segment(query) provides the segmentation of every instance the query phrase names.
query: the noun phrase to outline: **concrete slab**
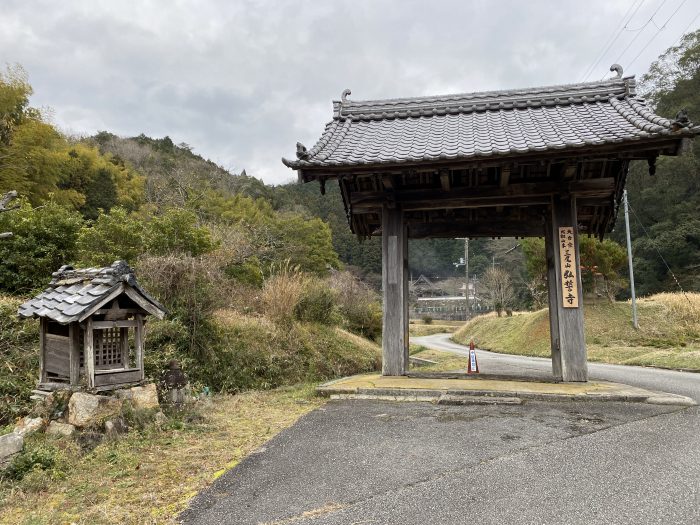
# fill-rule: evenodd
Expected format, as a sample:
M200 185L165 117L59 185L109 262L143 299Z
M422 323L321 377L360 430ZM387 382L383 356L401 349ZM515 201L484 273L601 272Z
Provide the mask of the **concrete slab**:
M511 397L525 399L574 401L579 400L635 402L684 406L691 406L697 404L690 398L679 395L651 391L623 384L604 381L579 382L575 383L536 381L526 378L505 378L501 376L470 376L447 373L443 375L433 374L422 376L384 376L374 373L348 377L326 383L317 387L317 393L323 396L347 399L370 399L404 401L423 401L430 400L436 403L441 399L449 399L454 403L454 397L471 396L502 398Z

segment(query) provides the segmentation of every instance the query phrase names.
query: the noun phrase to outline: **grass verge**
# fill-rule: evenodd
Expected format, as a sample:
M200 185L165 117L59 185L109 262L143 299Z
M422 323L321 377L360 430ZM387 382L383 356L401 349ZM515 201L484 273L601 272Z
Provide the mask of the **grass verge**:
M439 333L453 333L463 326L466 322L462 321L441 321L434 322L430 324L424 324L423 322L415 321L411 321L409 325L409 335L414 336L427 336Z
M700 371L700 294L670 294L666 293L643 298L638 302L639 330L635 330L631 324L630 304L626 302L586 304L584 308L586 341L589 361ZM550 357L550 343L548 309L533 312L516 313L511 317L497 317L493 314L476 317L455 333L452 338L456 342L467 345L472 336L479 347L501 353L546 357Z
M51 447L58 451L63 465L59 474L53 476L47 471L38 471L15 483L3 482L0 486L0 523L17 525L87 524L174 524L176 515L183 510L194 495L282 430L292 425L300 417L321 405L324 401L314 396L313 385L303 385L262 392L249 392L233 396L227 395L215 396L210 404L200 409L201 417L171 420L164 428L148 427L139 431L133 431L118 441L100 444L90 452L82 453L75 441L52 439L43 435L32 439L43 441L29 446Z
M455 370L465 371L467 364L467 357L461 356L448 352L432 349L419 345L410 345L410 356L437 362L435 364L418 366L412 365L411 372L436 372L457 371Z

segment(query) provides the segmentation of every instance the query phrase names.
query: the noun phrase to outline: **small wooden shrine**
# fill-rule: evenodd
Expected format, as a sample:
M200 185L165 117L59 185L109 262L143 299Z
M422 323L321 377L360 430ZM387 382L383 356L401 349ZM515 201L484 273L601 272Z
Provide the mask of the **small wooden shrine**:
M700 130L681 109L674 120L655 115L636 91L634 76L623 76L622 66L612 65L615 77L603 81L487 92L378 100L349 100L349 89L333 105L333 116L315 145L309 149L297 142L296 159L281 159L285 165L297 171L300 182L318 181L324 194L326 181L337 179L351 230L361 238L381 235L383 267L383 375L405 375L408 364L408 238L539 237L546 240L553 377L567 381L586 381L588 376L583 321L578 235L603 237L614 226L630 163L635 160L646 161L653 176L658 156L682 154Z
M108 267L80 269L64 266L54 273L48 288L38 295L20 306L18 313L22 318L40 318L40 368L38 389L49 390L84 387L90 390L110 390L138 384L144 379L144 331L146 315L154 315L161 320L166 313L164 307L139 286L132 270L125 261L117 261Z

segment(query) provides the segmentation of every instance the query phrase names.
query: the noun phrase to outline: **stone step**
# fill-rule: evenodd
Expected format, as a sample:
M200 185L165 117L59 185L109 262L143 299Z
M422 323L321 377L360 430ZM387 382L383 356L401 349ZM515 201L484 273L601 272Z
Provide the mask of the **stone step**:
M50 391L46 391L36 389L31 391L33 395L45 397L51 394L51 392Z

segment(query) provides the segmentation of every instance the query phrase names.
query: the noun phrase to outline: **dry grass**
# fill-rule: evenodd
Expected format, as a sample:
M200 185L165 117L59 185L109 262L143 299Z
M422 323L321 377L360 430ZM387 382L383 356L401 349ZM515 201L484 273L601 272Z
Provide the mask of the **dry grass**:
M700 326L700 293L694 293L663 293L640 299L640 304L659 304L667 308L672 317L677 320L686 323L687 326L692 327Z
M283 429L289 427L300 417L324 403L315 397L310 385L266 392L254 392L233 396L218 396L203 411L204 421L174 425L164 430L151 429L131 433L118 442L102 444L81 458L74 447L66 447L71 460L71 468L63 481L49 481L45 490L36 491L26 487L20 482L14 486L4 485L0 494L0 523L29 525L38 524L156 524L175 523L175 516L184 509L195 494Z
M584 308L586 339L589 360L608 363L649 366L679 369L700 370L700 294L670 294L664 293L641 299L638 304L640 330L632 328L630 302L586 304ZM480 316L472 320L454 334L453 340L465 344L473 336L478 346L497 352L544 357L550 356L550 343L548 313L547 308L535 312L517 313L512 317L497 318L493 315Z
M263 309L266 316L277 323L286 324L293 322L294 316L294 309L299 302L304 291L305 285L305 277L298 269L287 264L285 264L276 269L275 273L265 280L261 295Z

